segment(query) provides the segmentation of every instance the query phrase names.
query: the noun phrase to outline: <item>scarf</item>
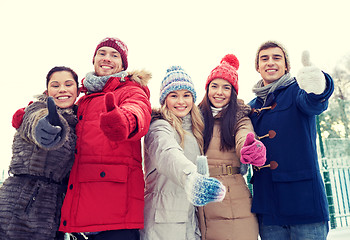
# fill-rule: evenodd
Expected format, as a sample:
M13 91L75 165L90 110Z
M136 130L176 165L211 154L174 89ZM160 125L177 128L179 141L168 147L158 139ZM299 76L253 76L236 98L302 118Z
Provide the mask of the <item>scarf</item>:
M266 99L269 93L270 93L274 92L277 88L288 86L295 82L295 80L291 75L290 73L287 73L284 75L279 79L265 86L263 85L263 81L262 79L256 83L253 87L252 91L254 92L256 96L262 98L265 104Z
M94 72L88 72L83 83L84 87L89 91L87 92L98 92L102 91L102 90L110 77L123 77L127 76L127 75L126 71L121 71L121 72L110 75L104 76L96 76Z

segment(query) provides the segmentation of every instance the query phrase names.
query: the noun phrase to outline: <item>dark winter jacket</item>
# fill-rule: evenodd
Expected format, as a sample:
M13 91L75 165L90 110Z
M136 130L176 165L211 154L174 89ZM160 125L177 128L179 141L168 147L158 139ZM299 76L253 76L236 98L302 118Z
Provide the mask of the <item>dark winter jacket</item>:
M41 118L48 114L46 102L47 96L42 95L38 97L39 101L34 102L26 108L22 123L15 134L13 144L13 156L9 168L10 177L7 178L0 189L0 239L13 240L25 240L40 239L45 240L54 239L59 226L60 212L67 183L68 174L73 164L76 138L74 130L77 121L73 109L58 109L58 113L62 124L62 137L60 142L54 149L48 150L36 142L34 135L36 125Z
M151 76L146 71L129 73L127 77L110 77L101 92L87 94L79 99L77 116L79 120L76 128L77 136L77 144L74 164L70 175L67 193L62 209L62 218L60 230L66 232L92 232L123 229L138 229L143 228L144 184L142 167L141 138L147 133L151 118L151 106L149 100L150 94L146 85ZM108 126L100 125L100 115L106 112L105 97L106 93L113 93L116 105L130 115L135 116L137 128L124 141L112 141L101 128L106 127L110 128L109 134L113 134L113 128L117 130L120 126L117 122Z
M322 94L316 95L312 93L308 94L298 86L297 81L286 87L282 87L269 94L264 107L262 99L258 98L253 99L249 104L255 110L250 116L256 133L267 148L267 158L266 165L271 164L271 168L267 167L254 171L252 182L254 186L252 212L257 213L260 221L267 225L305 224L325 221L329 220L328 206L324 186L320 172L316 148L316 116L328 108L328 100L334 90L333 81L329 75L325 74L327 88ZM261 108L270 106L272 108Z

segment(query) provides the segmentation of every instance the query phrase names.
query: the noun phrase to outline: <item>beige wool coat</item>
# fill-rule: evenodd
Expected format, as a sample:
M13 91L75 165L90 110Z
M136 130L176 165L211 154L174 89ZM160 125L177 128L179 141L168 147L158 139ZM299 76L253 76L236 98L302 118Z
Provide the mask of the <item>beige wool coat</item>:
M213 136L206 153L208 159L209 171L211 177L215 177L225 185L227 190L226 196L222 202L210 203L202 207L198 207L198 213L202 237L202 239L209 240L256 240L258 237L258 224L256 216L251 211L252 196L242 175L234 171L239 171L240 165L240 151L245 141L246 137L249 132L254 132L252 124L248 116L250 111L250 107L244 104L243 101L239 101L239 110L237 114L237 120L235 142L235 147L229 151L220 151L220 122L219 118L216 119L213 130Z

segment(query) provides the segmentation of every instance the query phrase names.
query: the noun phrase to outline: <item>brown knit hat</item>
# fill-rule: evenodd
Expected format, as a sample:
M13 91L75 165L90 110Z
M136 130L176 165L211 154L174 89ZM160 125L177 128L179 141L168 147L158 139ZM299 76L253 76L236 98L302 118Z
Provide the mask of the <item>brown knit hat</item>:
M205 88L205 90L213 79L220 78L226 80L232 85L238 95L238 75L237 71L239 67L239 62L236 56L232 54L227 54L221 61L219 65L211 71L210 75L208 76Z

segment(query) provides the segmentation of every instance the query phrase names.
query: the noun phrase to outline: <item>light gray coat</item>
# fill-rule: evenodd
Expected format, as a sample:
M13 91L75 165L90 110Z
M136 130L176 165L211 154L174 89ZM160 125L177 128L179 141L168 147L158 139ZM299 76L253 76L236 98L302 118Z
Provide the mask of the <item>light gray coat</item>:
M144 140L145 180L146 184L145 197L145 207L144 211L145 219L145 226L141 233L141 239L148 240L166 239L171 240L189 240L200 239L200 233L197 220L195 207L188 201L184 188L184 183L186 176L192 172L197 171L195 164L197 156L200 155L200 150L196 140L192 133L191 126L192 124L190 114L183 118L183 127L186 131L184 142L184 150L180 146L180 138L176 131L166 120L160 119L153 121Z

